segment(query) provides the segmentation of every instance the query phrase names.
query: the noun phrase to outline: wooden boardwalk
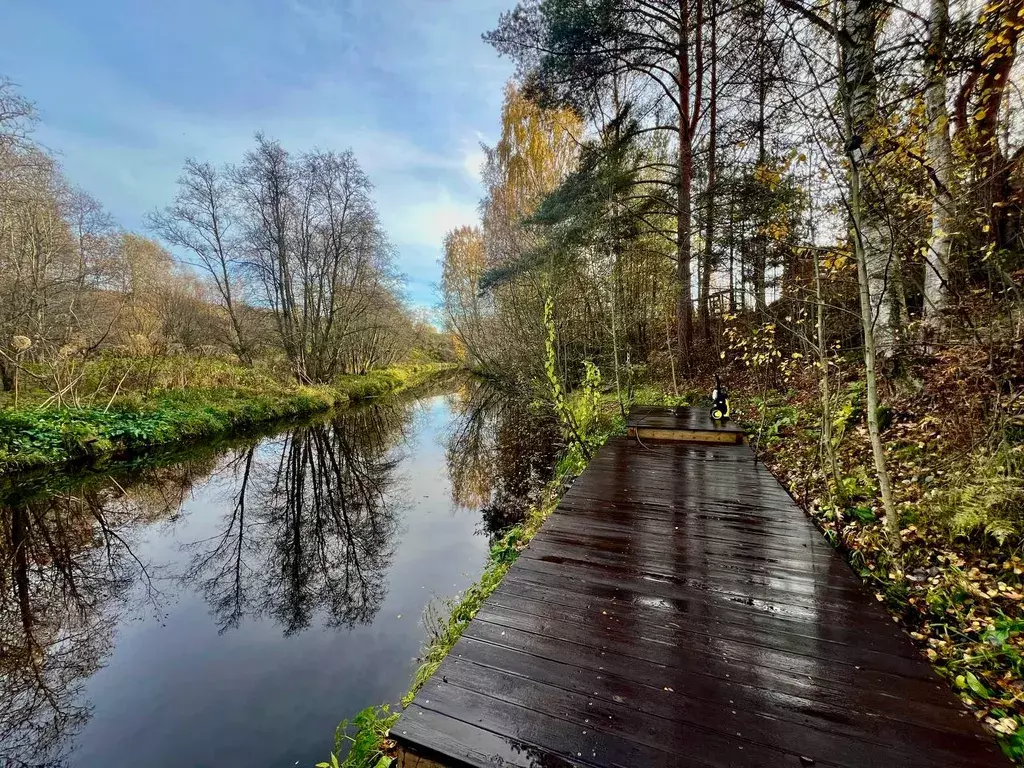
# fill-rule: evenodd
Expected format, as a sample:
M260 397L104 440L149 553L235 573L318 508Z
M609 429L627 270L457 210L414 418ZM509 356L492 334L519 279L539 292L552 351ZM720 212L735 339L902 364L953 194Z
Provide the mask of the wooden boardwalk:
M942 768L1009 764L798 506L744 444L694 444L633 438L615 438L602 448L391 732L403 750L402 765L494 766L709 766L752 768L815 766Z
M662 407L638 406L631 409L627 425L629 436L642 439L662 439L701 443L716 443L735 444L742 443L744 439L744 431L736 422L730 420L714 421L711 417L708 409L691 407L678 409Z

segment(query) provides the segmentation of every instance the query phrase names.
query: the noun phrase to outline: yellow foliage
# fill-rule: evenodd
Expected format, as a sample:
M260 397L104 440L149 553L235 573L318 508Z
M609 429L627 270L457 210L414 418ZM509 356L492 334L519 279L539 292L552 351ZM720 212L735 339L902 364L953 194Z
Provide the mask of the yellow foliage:
M495 177L491 191L492 199L499 198L505 202L506 213L515 218L523 218L531 214L543 198L555 188L572 169L583 130L583 121L570 109L543 110L526 98L511 81L506 87L501 119L502 135L493 153Z

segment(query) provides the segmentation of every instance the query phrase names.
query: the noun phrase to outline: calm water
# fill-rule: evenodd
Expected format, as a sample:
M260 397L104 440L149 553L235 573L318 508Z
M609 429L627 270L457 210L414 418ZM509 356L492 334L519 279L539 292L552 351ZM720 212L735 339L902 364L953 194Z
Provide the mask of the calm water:
M75 476L36 476L5 489L0 539L0 765L145 766L308 766L328 755L336 722L371 704L395 700L406 691L425 637L419 616L433 595L453 595L475 580L484 564L490 536L516 521L549 472L557 439L547 419L470 381L456 392L413 400L383 402L265 437L193 449L187 454L155 456Z

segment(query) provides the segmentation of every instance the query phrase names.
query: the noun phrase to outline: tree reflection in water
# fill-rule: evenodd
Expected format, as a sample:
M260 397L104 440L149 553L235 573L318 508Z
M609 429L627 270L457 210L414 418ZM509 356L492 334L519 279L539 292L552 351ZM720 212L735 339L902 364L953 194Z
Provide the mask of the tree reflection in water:
M553 476L555 462L561 446L561 438L557 423L550 410L542 404L536 404L518 394L503 391L481 379L468 379L453 397L452 409L457 415L447 439L446 456L454 502L460 506L481 510L483 529L492 539L522 520L529 507L538 501L541 489Z
M289 634L300 632L319 614L327 627L348 627L372 620L384 598L400 512L395 499L396 444L408 423L411 406L397 402L349 411L335 421L302 427L281 437L229 449L206 446L187 460L175 454L164 467L158 455L134 465L76 476L43 475L8 489L0 502L0 766L64 765L72 737L90 717L90 704L82 698L85 681L107 661L118 622L140 608L160 613L162 583L202 591L222 632L239 624L243 617L272 618ZM195 485L212 477L232 490L218 536L189 544L184 572L174 573L170 566L147 562L137 541L153 522L177 520Z
M394 550L399 515L392 487L398 458L393 448L397 437L403 433L410 410L396 402L349 411L335 421L302 427L281 439L237 453L227 467L239 477L232 504L217 539L192 544L193 558L182 579L199 584L222 631L237 626L243 617L274 617L288 635L308 628L315 613L322 610L327 627L348 627L373 620L387 592L386 576Z
M111 648L118 617L141 601L159 610L159 592L154 586L155 568L137 557L132 535L139 525L174 516L195 480L208 474L213 464L208 458L158 469L150 468L138 474L128 491L110 476L87 475L77 480L57 478L57 489L30 482L9 492L0 505L0 765L59 765L66 759L67 739L90 717L90 707L81 697L83 684L103 663Z

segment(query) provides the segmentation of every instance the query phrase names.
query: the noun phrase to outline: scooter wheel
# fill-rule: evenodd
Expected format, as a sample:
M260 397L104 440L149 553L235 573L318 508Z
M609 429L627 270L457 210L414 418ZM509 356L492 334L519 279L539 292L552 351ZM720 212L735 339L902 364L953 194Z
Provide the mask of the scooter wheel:
M711 416L713 420L720 420L724 417L724 413L721 409L717 408L713 408L711 411Z

